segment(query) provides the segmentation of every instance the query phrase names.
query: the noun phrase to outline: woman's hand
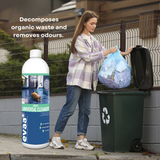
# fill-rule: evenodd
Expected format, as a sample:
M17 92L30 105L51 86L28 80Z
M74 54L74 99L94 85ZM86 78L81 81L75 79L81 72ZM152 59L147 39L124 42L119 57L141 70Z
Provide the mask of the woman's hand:
M111 53L115 53L117 50L117 48L115 47L113 47L109 49L110 54Z
M125 52L120 52L122 56L124 56L130 54L130 53L133 49L134 47L133 46L131 47Z
M107 54L114 53L118 50L117 49L116 47L113 47L109 49L104 51L103 50L103 55L106 56Z
M130 53L133 49L134 47L133 46L129 48L127 52L126 50L126 54L130 54Z

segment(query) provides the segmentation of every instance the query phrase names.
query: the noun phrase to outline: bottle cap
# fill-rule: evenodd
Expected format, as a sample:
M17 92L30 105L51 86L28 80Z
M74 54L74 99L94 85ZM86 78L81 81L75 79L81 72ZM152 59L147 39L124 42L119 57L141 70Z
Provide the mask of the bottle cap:
M37 58L41 58L41 50L37 49L32 49L34 50L30 50L30 58L34 57Z

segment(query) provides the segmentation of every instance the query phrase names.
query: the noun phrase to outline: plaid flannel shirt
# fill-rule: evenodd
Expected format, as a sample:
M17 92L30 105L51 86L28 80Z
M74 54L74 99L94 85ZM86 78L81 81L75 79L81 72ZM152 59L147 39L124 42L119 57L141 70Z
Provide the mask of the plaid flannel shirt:
M69 69L69 71L67 75L67 85L76 85L84 89L87 89L91 90L92 88L92 81L93 83L93 88L95 92L98 81L98 75L100 64L101 63L103 63L99 61L109 56L104 57L103 52L105 50L106 50L98 40L96 40L90 33L91 41L91 46L85 38L85 37L83 33L77 37L75 45L75 54L71 53L69 61L68 71Z

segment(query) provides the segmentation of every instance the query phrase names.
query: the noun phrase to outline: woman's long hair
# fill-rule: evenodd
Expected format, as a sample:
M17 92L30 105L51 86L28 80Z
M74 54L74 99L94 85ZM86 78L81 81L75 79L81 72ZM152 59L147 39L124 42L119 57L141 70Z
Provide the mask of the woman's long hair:
M77 26L74 34L73 37L71 44L71 51L74 55L75 51L75 43L78 36L83 32L84 28L84 23L88 22L88 20L95 17L96 18L98 18L98 16L95 12L91 11L85 11L81 17L79 22Z

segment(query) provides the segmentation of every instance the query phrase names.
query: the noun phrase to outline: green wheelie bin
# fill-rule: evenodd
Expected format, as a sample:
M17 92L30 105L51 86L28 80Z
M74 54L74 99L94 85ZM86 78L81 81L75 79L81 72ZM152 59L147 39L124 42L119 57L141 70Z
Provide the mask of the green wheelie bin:
M132 151L136 152L141 151L142 147L141 139L142 137L143 115L144 98L150 94L150 90L153 86L153 74L150 53L148 49L138 45L131 51L131 59L132 73L134 81L134 85L139 89L136 91L123 91L117 90L102 92L98 92L99 96L100 108L101 128L102 142L102 150L110 152L125 152Z

